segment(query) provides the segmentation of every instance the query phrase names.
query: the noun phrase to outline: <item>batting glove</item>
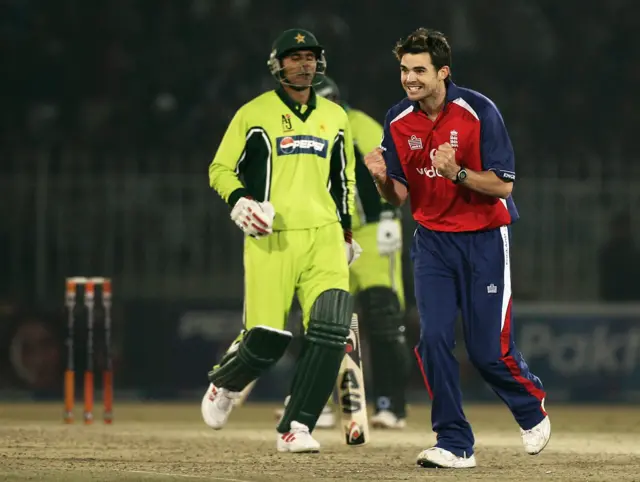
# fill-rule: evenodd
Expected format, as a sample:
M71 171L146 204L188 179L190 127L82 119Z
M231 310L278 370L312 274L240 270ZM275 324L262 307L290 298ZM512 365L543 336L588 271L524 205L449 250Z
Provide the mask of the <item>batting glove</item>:
M250 198L242 197L236 203L231 212L231 218L236 225L246 234L256 238L269 235L273 232L273 222L275 214L275 210L269 201L260 203Z
M377 235L377 243L379 254L384 256L388 256L394 254L402 249L402 240L400 223L396 220L392 219L393 215L390 213L383 213L378 224Z
M345 231L344 235L345 241L345 252L349 267L356 260L358 259L363 251L360 245L353 239L350 231Z

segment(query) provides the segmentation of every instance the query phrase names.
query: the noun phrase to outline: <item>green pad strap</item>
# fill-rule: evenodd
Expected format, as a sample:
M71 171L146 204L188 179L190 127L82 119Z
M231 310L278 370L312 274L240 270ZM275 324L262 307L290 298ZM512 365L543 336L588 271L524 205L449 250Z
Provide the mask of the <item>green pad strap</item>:
M244 333L239 343L234 343L218 365L208 374L209 381L218 387L225 388L231 391L238 392L242 390L250 383L256 379L265 371L277 362L284 354L292 338L292 334L287 331L279 330L264 326L258 326Z
M290 431L290 423L295 420L308 426L311 431L315 428L316 422L333 390L342 359L344 355L353 307L352 299L348 292L341 290L328 290L318 297L311 311L309 324L305 338L303 350L297 365L289 401L277 429L281 434Z

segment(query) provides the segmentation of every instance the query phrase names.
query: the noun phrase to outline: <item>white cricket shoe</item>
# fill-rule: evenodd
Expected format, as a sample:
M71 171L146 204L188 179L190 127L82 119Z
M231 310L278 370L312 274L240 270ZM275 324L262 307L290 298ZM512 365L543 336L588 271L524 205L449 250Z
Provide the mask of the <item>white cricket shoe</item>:
M406 426L406 420L402 418L398 418L395 414L390 411L386 410L382 410L371 418L371 423L373 428L390 429L404 429Z
M476 467L475 455L471 455L470 457L460 457L445 449L438 447L433 447L423 451L418 455L417 464L426 468L450 468L454 469L471 468Z
M328 429L336 427L336 418L334 413L332 409L329 405L325 405L316 423L315 428L324 429ZM284 409L280 408L275 410L275 416L279 422L284 414ZM285 398L284 406L286 407L289 401L290 395Z
M217 430L222 428L226 423L232 410L235 405L234 402L241 394L241 392L233 392L223 388L217 388L212 382L203 397L201 405L201 411L204 422L210 427Z
M545 415L545 418L536 426L529 430L520 429L522 438L523 444L527 453L531 455L535 455L541 452L545 448L549 441L551 434L551 427L549 417Z
M293 420L290 425L290 431L283 434L278 434L277 443L277 451L280 452L303 453L318 453L320 450L320 444L311 435L307 426Z

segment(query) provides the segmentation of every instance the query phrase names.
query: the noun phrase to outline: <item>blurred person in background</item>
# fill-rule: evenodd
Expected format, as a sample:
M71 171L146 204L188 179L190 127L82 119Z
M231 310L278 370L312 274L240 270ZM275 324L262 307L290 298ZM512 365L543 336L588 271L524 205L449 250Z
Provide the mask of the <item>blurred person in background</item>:
M277 89L264 93L241 107L232 120L209 168L210 184L231 208L231 219L245 234L244 263L245 276L244 329L219 362L209 373L210 384L202 399L201 412L205 423L216 430L223 427L243 390L283 356L292 338L292 333L284 329L295 293L302 307L305 338L291 387L289 402L277 427L276 449L280 452L319 452L320 445L311 434L333 389L345 348L353 310L353 302L349 290L349 266L362 251L352 237L355 185L355 161L351 131L346 113L340 106L317 95L312 88L315 77L325 74L326 62L324 49L310 31L292 28L283 32L274 42L268 64L271 73L280 85Z

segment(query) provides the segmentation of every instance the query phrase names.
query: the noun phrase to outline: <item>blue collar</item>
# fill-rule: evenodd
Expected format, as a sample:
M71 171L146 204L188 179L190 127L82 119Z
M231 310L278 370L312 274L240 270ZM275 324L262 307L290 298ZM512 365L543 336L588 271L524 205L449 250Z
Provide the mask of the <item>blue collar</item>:
M460 97L460 91L456 84L455 84L451 81L450 81L447 88L446 100L445 103L451 102L452 101Z

